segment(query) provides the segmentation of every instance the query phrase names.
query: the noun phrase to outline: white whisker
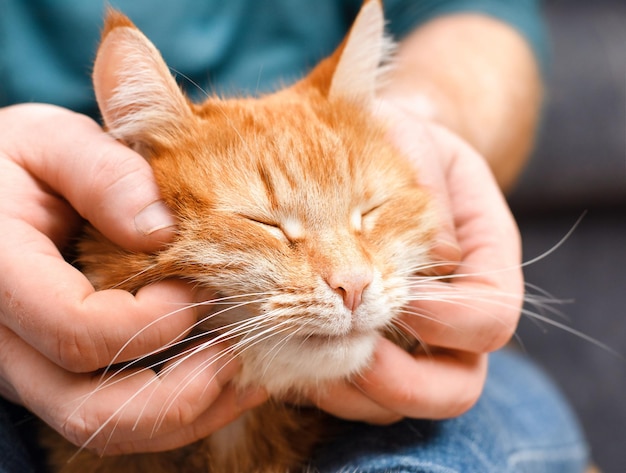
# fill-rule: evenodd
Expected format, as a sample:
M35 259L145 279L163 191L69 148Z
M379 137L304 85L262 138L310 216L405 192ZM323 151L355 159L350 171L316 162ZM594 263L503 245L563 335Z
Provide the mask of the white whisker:
M118 283L112 286L111 285L111 289L115 289L125 285L131 281L156 268L157 264L156 263L149 266Z
M400 314L415 316L447 327L451 328L453 327L449 324L436 318L430 311L426 311L422 308L419 312L413 307L406 306L399 310Z
M159 416L163 419L167 411L174 403L177 397L195 378L204 369L225 356L232 354L240 354L253 346L281 333L290 330L293 320L285 320L277 324L271 324L268 318L268 314L264 314L253 318L243 321L240 326L232 330L232 333L224 334L225 338L234 338L242 333L247 333L240 341L217 354L204 362L185 377L179 388L170 395ZM176 364L181 363L186 358L206 349L207 345L200 345L195 347L182 359L176 362ZM216 371L211 379L207 383L208 386L223 367ZM250 336L250 326L254 327L255 333ZM163 420L160 420L155 427L156 431ZM267 327L258 332L263 327L263 323Z
M531 313L530 316L541 321L542 322L565 331L603 349L622 360L626 360L625 356L609 346L590 336L580 331L566 325L562 323L536 313Z
M209 98L210 97L207 91L194 81L187 75L186 75L180 71L170 66L168 66L170 70L171 71L176 75L178 75L182 77L188 82L191 84L205 96L205 98Z
M413 340L415 340L418 344L424 351L425 354L430 357L431 355L430 350L427 344L423 341L419 335L409 324L404 321L400 319L393 319L390 327L399 333L405 340L413 345Z
M101 377L103 381L105 377L109 372L111 367L116 364L116 360L120 358L124 350L137 338L144 332L156 324L185 310L207 305L211 305L215 302L220 303L231 300L254 296L271 295L271 293L253 293L240 295L224 297L213 300L205 301L189 304L161 316L143 327L137 332L121 347L113 358L111 362L104 370ZM184 337L186 332L181 332L169 342L158 349L154 350L139 358L128 363L124 368L128 368L139 363L146 358L157 354L173 346ZM205 317L188 328L192 330L197 327L207 319ZM219 315L231 309L232 306L210 315L212 316ZM259 301L247 301L235 307L253 303Z
M92 434L84 443L80 448L76 455L90 444L114 419L118 418L117 422L119 422L119 414L130 405L131 402L150 387L153 383L157 382L159 378L155 377L140 388L131 396L120 405ZM167 376L168 373L190 356L207 348L208 344L199 348L197 347L192 348L183 353L181 360L175 361L172 366L165 369L163 376ZM230 353L218 353L216 356L212 357L204 363L200 369L202 369L211 364L221 357L225 356ZM130 373L107 384L106 386L110 386L137 373ZM144 411L143 408L138 416L133 428L135 429ZM163 420L158 420L160 416L158 416L154 431L156 431ZM178 391L179 393L192 381L187 381ZM151 368L142 368L139 372L143 372ZM94 392L104 388L100 385ZM181 354L177 354L172 360L181 356ZM234 351L236 347L230 347L229 350ZM214 344L213 339L206 343ZM170 408L173 402L173 400L169 404ZM248 319L246 322L252 323ZM199 370L198 367L194 372ZM146 407L149 403L144 404Z

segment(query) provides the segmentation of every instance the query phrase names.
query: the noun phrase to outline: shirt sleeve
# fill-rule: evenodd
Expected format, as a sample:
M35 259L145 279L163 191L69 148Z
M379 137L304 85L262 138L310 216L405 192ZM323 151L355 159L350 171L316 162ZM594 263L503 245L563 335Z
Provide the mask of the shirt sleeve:
M398 41L419 25L436 17L456 13L477 13L484 14L505 22L518 31L526 40L530 46L540 66L541 70L545 72L548 62L548 42L545 22L540 1L536 0L384 0L385 12L388 22L388 30Z

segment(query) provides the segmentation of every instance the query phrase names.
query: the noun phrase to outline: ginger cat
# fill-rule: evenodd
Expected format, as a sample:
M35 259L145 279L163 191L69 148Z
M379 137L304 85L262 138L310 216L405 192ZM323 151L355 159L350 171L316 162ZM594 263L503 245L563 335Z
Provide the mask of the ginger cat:
M169 452L101 458L49 433L44 439L55 472L143 472L281 473L305 470L309 453L321 434L324 416L313 409L296 409L280 402L282 396L322 388L325 381L354 375L367 365L379 333L403 339L394 323L408 301L414 275L428 267L434 223L425 191L418 184L415 170L385 137L385 126L371 117L388 45L384 35L384 20L380 0L366 0L349 34L334 53L293 86L261 98L209 99L194 105L183 95L155 47L125 16L109 11L94 69L95 93L109 134L140 152L151 164L163 198L180 221L177 237L166 250L153 254L132 253L119 248L92 229L80 246L82 267L98 289L115 287L132 291L163 278L184 278L210 290L224 304L209 305L196 330L214 333L214 339L229 339L243 366L237 380L238 386L262 385L274 399L209 437L190 446Z

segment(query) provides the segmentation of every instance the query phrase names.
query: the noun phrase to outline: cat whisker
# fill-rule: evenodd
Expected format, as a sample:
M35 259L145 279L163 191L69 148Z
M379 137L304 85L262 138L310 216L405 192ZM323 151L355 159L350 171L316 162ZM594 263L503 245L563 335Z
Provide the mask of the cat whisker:
M413 340L421 347L425 354L430 357L431 355L430 350L428 346L421 338L417 332L408 324L404 321L400 319L393 319L391 325L388 327L393 330L408 343L413 344Z
M205 98L210 98L210 96L208 92L196 82L189 77L189 76L174 68L170 66L168 66L168 67L172 73L173 71L174 75L177 75L183 77L186 81L193 85L200 93L204 95Z
M155 263L132 275L125 279L110 287L112 289L116 289L122 287L126 285L130 282L151 271L158 267L158 264Z
M476 303L481 302L485 304L484 313L498 321L498 317L485 307L489 306L505 309L517 309L517 302L506 303L507 298L517 301L518 294L510 294L502 291L484 290L477 288L468 289L443 292L439 290L435 294L430 294L426 291L418 294L411 294L408 298L411 302L428 301L438 301L463 306L476 310ZM578 330L541 313L546 312L560 317L564 317L563 313L553 306L569 302L554 298L545 291L539 290L539 294L525 294L523 301L528 305L534 308L534 310L522 306L521 314L531 320L540 322L563 330L605 350L623 360L624 355L609 346L590 336ZM472 300L471 304L462 302L465 300ZM405 308L402 313L409 313ZM421 316L423 314L414 314Z
M252 293L242 295L223 297L212 300L205 301L189 304L168 313L156 319L142 328L136 333L121 347L113 358L111 362L103 371L101 378L102 381L110 371L112 367L116 364L116 360L120 358L123 352L132 342L144 332L156 324L185 310L192 308L199 307L216 303L225 303L225 301L263 295L270 295L270 293ZM173 346L185 336L186 331L180 333L169 342L158 349L146 354L146 355L130 362L124 367L128 368L139 363L146 358L157 354ZM204 318L194 324L190 329L192 330L208 319ZM230 307L212 314L211 316L221 314L233 308L231 305ZM254 303L259 301L246 301L236 307L248 304Z
M155 370L160 366L169 363L178 358L181 359L176 363L182 363L185 355L193 355L201 350L205 350L220 343L234 339L244 333L249 329L248 325L253 325L258 321L255 319L263 319L259 316L244 321L230 324L217 329L196 334L186 338L167 347L168 350L179 344L188 344L192 342L206 337L212 333L219 332L223 332L213 337L199 346L193 346L168 357L160 358L155 362L141 368L140 372L147 370ZM95 389L90 395L100 390L123 381L128 378L138 373L136 372L130 372L121 377L115 378L115 375L108 378ZM128 371L129 368L143 361L153 355L163 353L159 351L153 354L144 356L130 362L122 367L116 374L121 374ZM177 364L168 368L171 369L175 368ZM167 369L161 372L166 373ZM223 329L230 329L225 331Z
M443 321L437 319L429 312L423 310L419 311L413 308L403 307L399 312L400 314L404 314L421 318L447 327L452 328L451 325ZM426 315L426 313L430 314L432 315Z
M138 395L144 389L148 388L150 384L156 382L159 378L162 379L171 373L185 361L192 356L213 346L220 341L226 339L235 337L237 335L230 333L221 340L212 339L198 345L195 345L153 365L149 368L154 368L168 362L169 364L159 372L159 376L154 378L143 386L141 390L134 395ZM157 417L153 431L156 432L162 423L167 411L175 401L180 392L182 392L187 385L191 383L197 374L207 367L234 352L234 348L232 346L222 350L207 360L199 367L186 376L178 389L176 390L167 398L163 408ZM134 428L136 428L142 417L144 410L139 411ZM216 371L207 384L210 384L216 375L227 365L224 365ZM125 403L122 408L133 400L135 396L131 396ZM132 373L114 382L119 382L128 377L137 373ZM148 406L149 402L143 405ZM241 331L245 329L242 326Z
M207 360L190 373L186 377L176 390L169 396L159 414L157 423L155 421L154 431L156 432L165 419L167 411L173 406L179 394L183 392L188 385L193 382L196 376L209 366L221 358L225 357L232 354L240 354L251 348L255 345L278 335L283 332L289 331L290 327L284 327L280 330L276 330L277 326L272 326L270 331L268 328L252 337L246 338L235 345L231 346ZM216 371L207 383L207 388L211 383L225 365ZM202 347L198 347L191 355L203 349ZM287 338L281 340L281 342L295 334L292 331ZM284 321L282 324L288 325L289 321ZM277 344L270 351L276 348Z
M157 355L165 349L169 349L181 343L188 343L199 337L206 337L207 333L205 332L178 342L172 343L161 349L132 361L126 364L116 372L107 378L106 375L110 372L113 365L109 365L102 375L98 386L88 394L84 395L82 400L74 409L75 414L86 401L98 392L106 388L122 382L131 377L149 370L155 371L161 366L181 357L181 355L192 354L198 351L192 348L166 358L160 358L156 361L142 367L137 371L129 371L130 368L144 362L151 356ZM202 349L205 349L218 343L234 338L238 335L235 330L230 330L204 343ZM246 320L244 324L240 324L239 330L242 334L246 330L246 326L256 324L256 319L261 320L264 318L260 317ZM122 407L135 398L132 395ZM245 303L251 303L255 301L248 301ZM243 297L238 295L236 298ZM238 324L230 324L234 326Z
M434 293L428 293L429 284L417 284L419 285L409 287L417 288L420 292L410 294L407 298L411 302L439 300L443 302L458 303L463 300L468 300L482 302L508 308L515 307L519 296L515 293L508 293L504 291L497 291L490 289L482 289L478 287L468 288L462 288L450 286L447 291L441 290L441 286L432 286ZM563 315L554 305L567 303L568 301L558 300L545 291L539 291L539 294L531 294L527 292L523 297L524 302L544 311L548 311L556 315ZM514 302L510 305L502 301L511 298Z
M417 294L411 294L406 299L411 302L437 302L453 304L459 307L465 307L476 312L480 302L485 306L479 311L499 322L499 318L487 307L492 307L495 309L513 309L518 310L517 295L499 291L481 290L477 288L445 292L438 290L433 293L426 291L422 291ZM510 303L506 302L507 297L514 300Z
M296 329L289 332L287 336L278 341L264 356L264 358L268 359L266 366L269 366L278 355L280 351L287 343L301 332L306 328L306 324L302 325L299 325ZM303 318L298 319L294 321L298 322L301 321L308 322ZM304 343L305 339L301 342Z
M241 339L235 346L237 353L242 353L249 349L253 346L266 340L278 334L288 331L293 330L293 327L295 319L285 320L277 324L266 323L268 328L259 327L257 327L257 331L252 335L249 334ZM262 331L258 331L260 328L264 328Z
M235 339L250 332L252 330L257 329L264 323L269 323L262 315L253 317L240 322L235 322L221 328L222 331L225 327L229 329L205 342L193 346L189 349L183 352L178 353L174 358L180 358L175 364L168 367L168 371L173 369L186 359L180 355L190 356L210 348L219 343ZM226 354L237 351L238 343L231 346L217 354L215 360L211 359L206 361L216 361L222 354ZM198 337L204 337L207 335L203 333L198 335ZM166 375L168 373L164 370L163 374Z
M178 396L194 379L204 369L220 359L235 353L240 354L256 344L277 335L290 329L290 324L293 324L293 320L286 320L277 324L271 324L267 319L267 313L262 316L258 316L247 320L236 330L241 333L250 333L250 325L256 331L262 328L263 330L251 336L244 337L237 343L218 353L203 363L187 376L178 389L169 397L162 410L160 417L164 418L167 411L173 404ZM193 348L187 355L187 357L206 349L209 346L203 344ZM213 377L208 381L207 386L210 385L214 378L225 365L214 373ZM162 422L162 420L154 426L156 431ZM176 363L182 363L186 357L184 357ZM234 337L240 335L237 333L231 336ZM171 365L170 370L176 367ZM263 324L269 328L263 328Z
M519 296L517 293L508 293L491 289L482 289L478 287L461 287L453 285L449 285L445 286L440 284L437 277L426 277L416 276L411 278L408 287L415 292L408 298L413 301L426 300L434 300L433 296L429 294L428 290L431 286L439 300L465 299L476 301L478 295L485 295L482 301L487 303L491 302L495 303L494 296L501 299L512 299L516 302ZM558 316L563 317L563 313L555 307L573 301L558 299L549 293L529 283L525 283L526 290L523 296L523 301L527 304L540 310L551 313ZM463 277L467 275L457 275L457 277Z
M483 271L467 271L463 273L456 271L452 274L448 275L432 276L421 276L417 273L422 273L437 267L451 265L464 267L469 270L467 263L452 262L437 262L408 269L402 272L397 272L400 274L415 273L414 278L445 281L460 278L477 277L497 274L514 270L518 270L537 263L548 257L565 244L583 220L587 212L585 210L563 237L547 250L535 257L525 261L518 265Z
M155 377L140 388L114 411L82 445L76 455L85 448L112 422L117 418L119 423L120 415L129 405L132 401L146 390L159 379ZM210 340L205 345L198 347L194 347L186 351L171 358L170 361L177 358L181 358L175 362L164 370L163 376L167 376L168 373L190 356L207 348L210 344L214 344L214 340ZM197 368L194 372L198 372L213 363L221 357L226 356L235 350L235 346L232 346L206 361L201 368ZM137 373L131 373L106 385L109 386ZM161 420L156 421L154 431L158 430L158 426L162 423L163 416L160 413ZM176 390L179 394L192 380L192 379ZM143 409L138 416L134 428L137 426L143 412ZM172 398L172 402L166 403L171 407L177 395ZM151 368L142 368L140 372L150 369ZM245 323L254 324L249 319ZM104 389L100 385L97 389ZM163 413L168 410L162 410ZM149 403L144 404L146 407ZM114 428L113 429L110 435L112 435Z
M544 259L549 256L560 248L571 236L575 231L585 217L588 211L584 211L578 218L572 226L564 236L555 244L550 248L543 253L522 263L521 266L523 268L530 265L534 264Z
M460 263L457 261L438 261L434 262L430 262L422 264L401 270L395 271L395 274L404 277L408 275L423 274L431 271L434 269L444 267L454 267L459 266ZM433 278L446 280L445 279L449 276L443 275L432 275Z
M554 320L550 318L537 313L529 312L525 311L525 315L529 316L542 322L565 331L602 349L622 360L626 360L624 355L603 342L565 324Z

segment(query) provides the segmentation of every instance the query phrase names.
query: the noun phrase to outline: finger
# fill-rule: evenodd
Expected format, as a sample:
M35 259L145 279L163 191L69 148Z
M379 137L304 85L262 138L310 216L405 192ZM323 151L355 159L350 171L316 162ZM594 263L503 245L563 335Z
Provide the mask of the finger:
M40 105L16 107L6 133L23 134L25 130L37 129L37 133L23 141L22 146L12 151L22 166L66 198L77 211L111 240L129 249L147 251L156 249L173 236L173 228L176 222L163 204L149 164L141 156L104 133L97 123L85 116L57 107Z
M437 133L447 135L440 137L440 141L450 143L449 151L444 156L447 173L447 187L450 191L450 203L454 211L454 223L461 252L461 262L446 284L427 278L415 286L415 302L410 306L415 315L405 320L427 344L480 353L498 349L510 340L519 319L523 293L523 280L521 270L521 254L519 233L505 201L485 161L468 146L441 129Z
M47 236L59 248L65 248L70 242L71 237L75 236L82 224L80 217L63 198L53 192L41 182L37 180L24 169L7 157L0 154L0 174L3 178L3 184L0 188L0 228L7 229L8 225L3 219L16 219L29 223L33 228ZM5 244L0 251L10 251L9 247Z
M458 264L443 265L434 275L454 274L450 284L440 284L437 279L427 278L416 285L415 301L410 309L415 315L406 318L406 323L427 343L447 347L478 352L490 351L501 347L511 338L519 318L523 291L520 264L519 235L504 199L484 160L467 145L441 127L418 120L403 111L403 104L387 101L381 103L380 113L391 119L390 137L417 167L420 180L433 197L435 214L439 217L440 232L436 235L433 257L441 263L462 261Z
M198 314L193 307L194 294L190 285L176 281L166 281L142 288L134 295L122 290L95 291L89 281L77 269L66 263L50 241L22 221L11 221L5 237L5 243L16 251L0 253L0 262L4 272L0 282L0 321L56 363L71 371L86 372L149 353L183 337L197 320Z
M439 351L428 354L411 355L385 339L381 339L372 362L366 371L354 381L365 396L383 408L405 417L416 418L441 419L455 417L465 412L475 404L479 397L487 375L487 356L460 352Z
M461 250L457 241L453 215L444 172L437 155L441 152L435 146L430 130L430 123L417 119L403 110L402 104L387 100L379 102L376 112L390 124L387 135L392 143L402 152L414 167L419 182L428 193L432 200L431 205L432 216L437 219L436 232L430 253L435 262L432 269L429 273L443 275L453 272L461 256Z
M437 419L450 418L466 412L478 399L483 387L487 371L487 356L456 352L441 352L412 356L386 339L381 339L372 362L366 371L350 382L337 383L311 397L314 403L323 410L343 419L363 421L376 424L388 424L399 420L403 417Z
M68 414L65 431L72 430L77 426L81 429L87 418L93 422L87 430L92 436L82 441L81 446L112 454L125 445L127 449L133 446L146 448L155 440L160 439L152 449L170 448L175 441L178 446L197 440L197 419L218 400L238 370L238 364L228 353L226 345L212 345L201 350L187 352L157 374L146 368L140 370L126 369L92 384L91 389L78 408ZM93 415L97 408L97 416Z
M154 452L168 450L190 444L195 441L206 437L237 419L246 411L262 404L268 399L267 393L261 389L255 389L242 393L229 383L211 405L211 406L189 425L171 432L151 438L129 442L125 441L109 446L100 453L108 455L124 454L142 452Z
M8 381L20 395L20 401L76 445L109 453L134 450L156 450L172 448L194 440L234 418L247 408L263 400L263 393L243 398L226 387L238 371L238 363L229 356L219 356L227 347L223 345L216 345L188 355L165 370L166 374L157 375L150 369L123 371L104 380L98 375L68 373L53 364L8 330L0 325L0 366L2 378ZM220 408L229 411L219 413ZM157 439L154 446L151 439Z
M309 395L311 402L322 410L334 416L345 420L365 422L380 425L387 425L401 420L403 416L392 410L382 406L370 398L356 385L350 381L342 380L325 387L317 393Z

